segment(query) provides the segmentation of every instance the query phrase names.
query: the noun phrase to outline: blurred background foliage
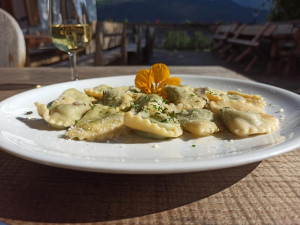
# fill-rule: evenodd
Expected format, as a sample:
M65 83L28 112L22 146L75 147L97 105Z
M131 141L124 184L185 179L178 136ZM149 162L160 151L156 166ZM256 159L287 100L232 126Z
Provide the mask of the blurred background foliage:
M272 21L285 21L296 20L300 20L300 0L267 0L272 3L272 6L269 13L269 20Z
M163 47L170 50L184 50L191 49L199 51L206 51L210 50L212 42L211 37L204 35L202 32L198 31L191 33L190 33L186 31L167 31L164 36L164 42L163 40L164 45Z

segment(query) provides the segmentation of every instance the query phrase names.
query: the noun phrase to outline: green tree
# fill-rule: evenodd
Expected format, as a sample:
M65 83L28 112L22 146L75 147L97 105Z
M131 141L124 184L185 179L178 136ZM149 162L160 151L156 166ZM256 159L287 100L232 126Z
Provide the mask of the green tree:
M187 33L183 31L168 31L165 36L164 39L164 44L165 48L170 49L177 49L179 50L184 49L188 49L189 47L190 41L191 39Z
M270 11L269 18L270 21L280 21L299 20L300 18L300 0L268 0L270 3L271 1L273 6L272 6Z
M206 50L210 50L212 42L211 38L208 38L210 37L204 35L202 32L198 31L197 30L194 34L193 41L192 41L194 49L200 51Z

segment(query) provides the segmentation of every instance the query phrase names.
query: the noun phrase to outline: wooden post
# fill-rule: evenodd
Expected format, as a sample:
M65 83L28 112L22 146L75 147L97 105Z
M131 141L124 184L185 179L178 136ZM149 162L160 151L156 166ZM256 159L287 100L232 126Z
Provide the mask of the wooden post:
M137 49L138 63L141 64L142 60L141 45L141 25L137 25Z
M97 22L96 29L95 41L96 49L94 59L94 66L99 66L103 65L103 55L102 51L103 39L103 24L101 22Z
M127 42L126 37L126 24L123 24L122 34L121 41L121 64L123 65L127 65L128 63L128 57L126 47L127 43L125 42Z

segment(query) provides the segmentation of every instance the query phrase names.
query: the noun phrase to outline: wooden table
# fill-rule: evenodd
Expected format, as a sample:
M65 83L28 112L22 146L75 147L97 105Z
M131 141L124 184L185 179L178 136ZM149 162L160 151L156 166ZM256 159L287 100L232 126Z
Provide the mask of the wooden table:
M300 224L300 149L260 162L238 167L212 171L183 174L161 175L125 175L82 172L46 166L24 160L0 151L0 221L9 224L83 223L94 224L218 224ZM0 100L34 87L36 84L45 85L69 80L70 76L68 68L28 68L22 69L0 68ZM80 78L100 77L109 75L134 74L143 67L87 67L79 68ZM231 77L238 79L246 78L222 67L170 67L171 73L178 74L182 73Z

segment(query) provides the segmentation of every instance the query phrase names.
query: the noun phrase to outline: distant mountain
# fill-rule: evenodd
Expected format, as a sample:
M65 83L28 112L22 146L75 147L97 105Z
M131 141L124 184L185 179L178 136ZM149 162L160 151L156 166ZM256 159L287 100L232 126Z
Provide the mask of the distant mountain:
M97 12L98 20L104 20L111 19L117 21L122 21L127 20L130 22L154 22L158 20L165 23L197 22L200 23L213 23L217 21L230 23L235 21L242 23L252 23L254 19L253 17L254 9L253 7L246 7L241 5L247 1L239 0L97 0ZM267 17L268 11L266 10L260 10L256 20L259 24L265 22Z
M231 0L241 6L250 8L257 9L262 10L260 9L266 10L270 10L272 3L270 1L266 0Z

